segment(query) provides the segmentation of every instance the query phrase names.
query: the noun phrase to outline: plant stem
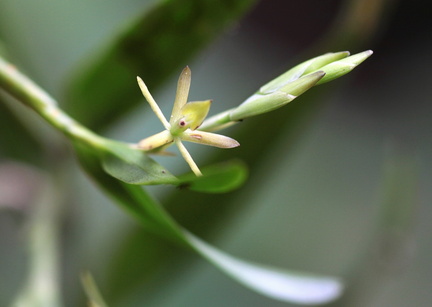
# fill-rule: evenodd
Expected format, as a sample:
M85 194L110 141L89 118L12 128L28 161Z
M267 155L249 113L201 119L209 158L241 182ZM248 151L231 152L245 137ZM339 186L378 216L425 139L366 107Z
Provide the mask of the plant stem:
M16 69L17 68L0 57L0 87L19 101L25 105L31 108L36 112L50 124L58 130L62 132L69 137L82 140L95 146L99 146L106 141L105 139L92 132L70 117L59 108L56 101L42 89L31 80Z
M230 113L236 108L232 108L232 109L227 110L212 116L206 119L198 129L199 130L203 131L212 132L220 130L228 127L237 123L239 122L237 121L232 121L230 118Z

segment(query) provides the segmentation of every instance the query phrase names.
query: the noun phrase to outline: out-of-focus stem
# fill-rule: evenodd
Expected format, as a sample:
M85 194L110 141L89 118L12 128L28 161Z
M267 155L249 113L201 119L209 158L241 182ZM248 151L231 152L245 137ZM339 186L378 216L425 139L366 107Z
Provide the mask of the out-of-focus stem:
M62 307L60 291L59 270L59 248L58 244L59 224L59 220L61 208L62 195L55 178L47 178L44 183L39 196L34 203L30 216L28 233L29 251L29 274L25 285L15 301L11 306L16 307L25 307L29 306L40 307Z

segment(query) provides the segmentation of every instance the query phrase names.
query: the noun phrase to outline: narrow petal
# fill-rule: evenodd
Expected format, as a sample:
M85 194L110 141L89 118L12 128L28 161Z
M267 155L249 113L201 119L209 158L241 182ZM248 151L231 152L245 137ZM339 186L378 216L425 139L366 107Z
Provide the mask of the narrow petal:
M148 151L152 150L165 145L173 142L173 138L170 133L169 131L165 130L161 132L142 140L138 143L138 147L141 149Z
M164 125L165 129L169 130L170 126L168 122L156 102L153 98L143 80L139 77L137 77L137 80L140 88L144 96L151 107L153 111L162 123Z
M201 131L197 131L187 130L181 135L181 139L187 141L207 145L222 148L231 148L238 147L240 144L235 140L229 137L218 134L207 132Z
M202 176L202 174L198 167L194 161L192 157L183 144L180 139L176 138L175 141L176 144L181 154L190 167L193 172L194 172L196 176Z
M191 71L188 66L186 66L181 73L179 78L178 81L176 95L172 112L170 119L170 123L173 124L173 122L179 118L180 111L187 101L191 82Z

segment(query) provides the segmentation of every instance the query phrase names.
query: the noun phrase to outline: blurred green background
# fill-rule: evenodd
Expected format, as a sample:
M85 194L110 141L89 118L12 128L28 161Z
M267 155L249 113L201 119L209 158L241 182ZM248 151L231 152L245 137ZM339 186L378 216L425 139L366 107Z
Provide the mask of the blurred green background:
M284 109L288 123L280 129L271 130L273 113L249 120L229 130L248 151L236 150L222 152L218 149L189 146L199 165L206 164L206 156L233 157L250 157L251 176L245 186L229 195L200 197L198 203L193 203L195 194L175 191L171 188L150 188L153 194L171 204L170 211L185 226L229 253L248 259L292 269L353 278L362 290L354 291L359 297L347 303L337 301L334 306L353 306L364 299L362 306L428 306L432 300L432 244L430 238L432 214L432 141L430 68L432 49L432 4L427 1L371 1L313 0L299 1L261 0L247 14L187 63L192 69L191 100L213 98L211 115L239 104L260 86L297 63L328 51L350 50L353 54L371 48L375 54L349 75L328 85L313 89ZM66 180L71 187L63 211L61 227L61 280L65 306L84 306L84 296L78 277L82 270L91 270L110 306L290 306L258 295L231 280L206 262L146 233L128 216L97 190L79 170L76 163L71 163ZM92 1L2 0L0 4L0 49L40 85L62 103L71 78L141 12L151 7L155 1ZM417 179L415 223L401 234L403 238L393 254L377 260L384 171L386 160L395 151L402 154L405 160L414 161ZM25 235L26 227L25 198L20 209L6 208L0 212L0 306L8 306L22 285L27 267ZM159 131L161 127L143 100L141 105L102 133L116 139L133 142ZM167 114L170 110L175 91L176 73L153 94ZM13 181L5 177L11 162L21 161L21 157L0 144L0 184L13 186ZM186 172L187 168L180 158L157 158L174 173ZM154 265L146 263L143 257L152 252L152 244L158 247L160 262ZM3 123L0 133L4 139L14 142L14 131ZM53 133L31 113L22 117ZM265 133L242 133L265 124ZM177 204L173 207L167 192L176 193ZM254 166L254 151L260 151L260 161ZM267 139L273 140L269 148L261 148ZM192 217L189 210L196 210L198 214ZM290 111L301 116L289 117Z

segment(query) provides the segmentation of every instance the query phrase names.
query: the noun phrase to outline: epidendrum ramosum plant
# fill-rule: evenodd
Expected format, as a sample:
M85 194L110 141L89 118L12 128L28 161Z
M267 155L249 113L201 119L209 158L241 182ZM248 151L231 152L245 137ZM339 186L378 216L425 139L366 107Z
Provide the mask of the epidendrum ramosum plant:
M212 101L187 102L191 76L190 68L186 67L180 76L171 116L168 121L153 98L143 80L138 77L139 86L146 99L164 127L163 131L133 144L126 143L106 138L82 125L59 108L57 102L10 63L0 58L0 87L19 101L32 109L40 116L69 139L83 168L106 193L111 196L149 230L198 253L233 278L249 288L275 299L305 304L315 304L328 302L340 296L344 286L339 278L294 272L248 262L223 253L197 237L179 225L167 214L158 201L151 197L142 186L168 184L185 187L195 191L214 193L228 192L240 186L246 178L246 167L240 162L230 162L199 168L187 150L182 141L189 141L224 148L236 147L241 142L214 132L238 123L245 119L272 111L282 107L313 87L333 80L349 72L371 55L373 51L365 51L351 56L346 52L328 53L311 59L296 66L263 86L255 93L238 106L207 118ZM164 167L151 158L151 154L166 154L167 147L176 144L183 157L192 169L192 173L175 176ZM84 281L92 301L102 301L95 293L91 279L87 277Z

